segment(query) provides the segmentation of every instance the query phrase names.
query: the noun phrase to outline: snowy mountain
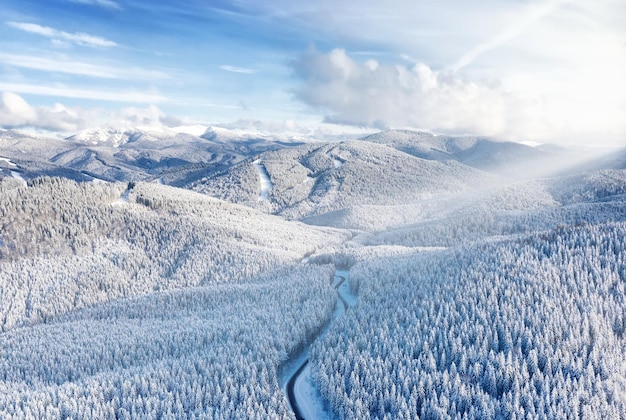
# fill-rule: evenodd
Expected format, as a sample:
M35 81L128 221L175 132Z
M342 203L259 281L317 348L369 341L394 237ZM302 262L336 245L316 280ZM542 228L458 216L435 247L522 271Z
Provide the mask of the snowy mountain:
M42 175L63 176L80 181L88 181L94 178L112 181L143 180L158 179L162 182L175 185L192 181L199 175L223 170L251 155L264 151L302 144L305 138L271 136L245 132L240 132L214 127L196 125L175 127L154 126L129 128L125 127L106 126L87 129L65 139L38 138L11 131L0 132L0 156L14 160L19 170L27 179Z
M239 130L233 130L215 126L207 127L203 134L199 136L209 140L227 143L235 143L239 142L243 143L250 142L275 142L281 144L290 144L294 143L298 144L311 141L313 139L296 134L283 134L277 135L251 131Z
M436 136L429 133L406 130L390 130L364 137L362 140L386 145L424 159L444 161L449 160L454 160L476 168L504 175L520 178L530 178L544 175L550 171L550 164L567 154L565 149L543 145L539 147L533 147L519 143L502 141L481 137L460 137Z
M98 145L118 147L131 141L135 135L141 135L141 132L131 129L125 129L109 127L97 127L86 129L66 139L70 142L81 143L88 145Z
M274 135L256 132L249 132L238 130L231 130L219 127L209 127L200 137L210 141L225 145L239 153L249 156L271 150L275 150L287 147L291 147L313 142L317 140L297 135Z
M495 178L486 173L454 161L443 162L418 158L387 146L364 141L353 141L336 144L314 144L262 153L256 157L257 161L266 171L273 185L267 200L259 200L259 171L252 161L247 160L235 165L225 172L204 178L190 185L191 189L238 203L265 209L273 213L296 219L314 215L318 215L357 205L403 204L441 194L453 193L472 189L477 185L484 185L495 182Z
M114 147L119 147L125 144L141 140L148 141L160 141L173 138L180 134L201 138L215 143L228 144L262 144L270 148L272 143L281 144L301 143L309 140L301 136L279 135L279 136L239 130L232 130L220 127L198 125L171 127L159 125L151 126L122 127L110 126L105 126L89 128L67 138L71 142Z
M40 138L9 130L0 133L0 418L309 418L312 412L321 418L622 418L626 410L626 366L623 362L626 345L626 174L623 151L583 162L566 150L544 145L535 147L476 137L447 137L409 131L388 131L357 140L329 142L212 127L97 128L63 139Z

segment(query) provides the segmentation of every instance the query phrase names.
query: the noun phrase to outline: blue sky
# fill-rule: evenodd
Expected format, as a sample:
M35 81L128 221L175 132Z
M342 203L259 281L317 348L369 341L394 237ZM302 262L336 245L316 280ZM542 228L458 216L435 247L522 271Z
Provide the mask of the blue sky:
M333 126L337 131L351 127L427 129L437 133L493 135L511 139L571 143L607 142L615 144L626 141L626 3L621 0L478 0L470 2L458 0L374 1L318 0L314 2L278 0L187 1L107 0L3 0L0 7L0 90L0 127L70 133L93 125L107 123L181 125L195 123L250 127L250 121L271 130Z

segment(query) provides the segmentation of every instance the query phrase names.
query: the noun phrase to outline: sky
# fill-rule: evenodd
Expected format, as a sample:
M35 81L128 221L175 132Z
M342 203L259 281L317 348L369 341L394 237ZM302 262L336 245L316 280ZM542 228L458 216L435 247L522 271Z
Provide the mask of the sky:
M626 3L622 0L385 0L306 0L189 0L182 2L154 0L1 0L0 11L0 128L23 129L67 135L98 124L159 125L221 124L233 128L275 131L298 130L340 131L403 128L427 130L437 134L470 134L544 143L626 145Z

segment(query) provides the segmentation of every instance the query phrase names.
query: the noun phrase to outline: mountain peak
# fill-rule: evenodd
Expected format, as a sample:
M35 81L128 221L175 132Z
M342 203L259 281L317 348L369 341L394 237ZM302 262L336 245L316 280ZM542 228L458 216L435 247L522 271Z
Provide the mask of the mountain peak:
M107 127L94 127L85 129L76 134L66 138L66 140L73 142L95 145L105 145L117 147L129 142L136 131L131 129L118 128L109 126Z
M127 143L143 140L152 141L156 141L176 137L177 134L186 134L195 136L199 136L206 131L206 127L199 125L174 127L172 128L160 125L128 127L107 125L89 128L83 130L76 134L66 138L69 141L86 144L119 147Z

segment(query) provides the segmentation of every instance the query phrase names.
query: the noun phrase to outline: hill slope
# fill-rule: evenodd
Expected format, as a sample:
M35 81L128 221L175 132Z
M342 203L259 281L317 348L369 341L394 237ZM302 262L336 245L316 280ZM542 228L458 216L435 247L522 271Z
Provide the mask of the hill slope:
M484 137L460 137L436 136L429 133L406 130L391 130L366 136L361 140L386 145L424 159L443 161L454 160L476 168L517 178L523 178L541 175L546 165L567 152L563 149L557 148L536 148L513 142L500 141Z
M0 188L0 331L6 331L20 325L32 325L78 308L123 297L139 296L161 290L176 289L227 282L237 282L259 273L297 263L306 255L320 247L341 242L349 236L345 233L291 222L244 207L224 202L192 192L155 184L140 183L128 190L125 184L87 183L78 184L68 180L39 178L25 186L9 186L5 189Z
M256 158L267 172L273 185L268 201L260 200L259 172L250 159L234 166L223 174L205 178L189 186L194 190L235 202L259 208L294 219L323 214L352 206L370 204L403 204L426 198L436 194L454 193L471 189L496 180L485 173L453 161L444 162L422 159L386 146L362 141L350 141L337 144L309 145L263 153Z
M110 181L147 181L156 180L171 185L182 185L193 181L198 177L224 170L247 157L259 152L303 144L305 140L300 138L263 136L250 133L241 133L215 127L206 129L200 136L185 132L186 127L171 129L164 127L132 128L97 127L88 129L62 140L58 139L33 137L13 131L0 131L0 157L9 159L16 165L16 169L26 179L42 176L61 176L79 181L89 181L95 178ZM199 127L193 127L186 131L198 131Z

